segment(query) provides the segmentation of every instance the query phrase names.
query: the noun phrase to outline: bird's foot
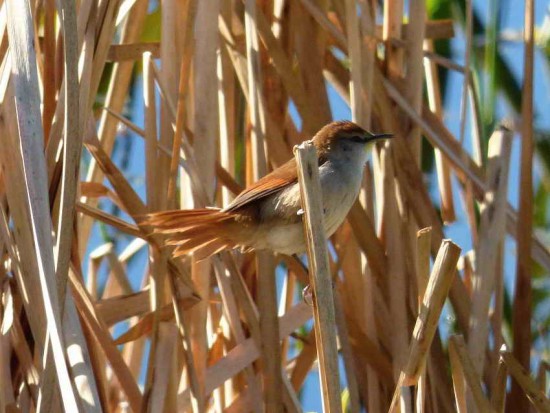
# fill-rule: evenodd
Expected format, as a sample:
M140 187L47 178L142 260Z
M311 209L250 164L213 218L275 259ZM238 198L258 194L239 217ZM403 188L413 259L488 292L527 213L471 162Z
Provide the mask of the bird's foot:
M311 307L313 307L314 303L313 299L314 297L314 292L312 286L309 284L303 288L302 293L302 297L304 302Z
M302 293L302 298L304 302L308 305L312 307L314 306L314 300L315 294L313 288L311 284L308 284L303 288ZM332 284L332 288L333 290L337 287L333 279Z
M296 214L299 216L300 216L304 215L304 211L301 207L297 212ZM323 214L326 214L327 210L324 207L323 211Z

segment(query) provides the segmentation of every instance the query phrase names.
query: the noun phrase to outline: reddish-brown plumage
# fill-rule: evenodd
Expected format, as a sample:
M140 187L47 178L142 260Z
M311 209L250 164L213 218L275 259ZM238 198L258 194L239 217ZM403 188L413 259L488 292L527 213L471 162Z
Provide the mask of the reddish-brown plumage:
M296 160L292 158L284 164L242 191L230 205L223 210L228 211L236 211L254 201L272 194L277 191L291 184L297 182L297 177ZM318 152L320 167L326 160L326 154L334 140L339 138L356 134L364 135L366 131L354 123L347 121L338 121L326 125L316 134L312 140L315 145Z
M247 188L238 195L232 203L223 210L213 209L176 210L150 214L141 224L154 227L153 232L167 235L167 244L177 246L174 255L179 255L194 252L196 257L201 259L225 249L239 248L246 249L254 248L259 225L278 225L277 221L265 223L261 215L264 202L297 183L296 161L292 159ZM374 136L352 122L341 121L331 123L322 128L312 139L318 152L320 166L326 162L328 155L337 141L341 139L362 140L366 141ZM289 223L289 219L280 221L281 225Z

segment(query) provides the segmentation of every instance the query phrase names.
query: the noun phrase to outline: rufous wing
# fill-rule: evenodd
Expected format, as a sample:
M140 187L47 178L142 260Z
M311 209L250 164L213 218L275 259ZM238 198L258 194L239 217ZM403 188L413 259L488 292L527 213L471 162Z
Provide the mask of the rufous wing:
M228 212L232 211L236 211L242 208L247 207L253 202L271 195L297 182L297 171L295 158L293 158L272 172L268 174L244 190L236 197L232 203L223 210Z

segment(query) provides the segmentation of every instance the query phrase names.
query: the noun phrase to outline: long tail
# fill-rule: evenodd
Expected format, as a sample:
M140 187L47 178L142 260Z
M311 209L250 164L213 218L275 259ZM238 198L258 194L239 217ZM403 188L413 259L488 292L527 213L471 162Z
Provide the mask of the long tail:
M241 226L236 222L233 214L214 209L194 209L192 210L174 210L149 214L139 223L153 227L153 233L167 234L167 244L177 246L172 255L179 256L193 252L199 260L224 250L243 246L245 240L239 238Z

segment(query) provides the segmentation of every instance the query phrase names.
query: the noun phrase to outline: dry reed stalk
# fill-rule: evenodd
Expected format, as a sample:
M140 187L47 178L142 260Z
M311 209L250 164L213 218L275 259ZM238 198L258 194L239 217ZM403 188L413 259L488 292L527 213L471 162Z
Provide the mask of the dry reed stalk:
M109 180L125 209L131 216L136 217L141 216L146 212L146 207L133 189L125 179L119 169L115 166L99 144L95 136L89 135L85 141L85 145ZM193 284L186 273L180 270L171 257L169 263L171 272L177 273L179 282L186 287L185 293L182 290L181 294L189 294L196 296ZM162 243L162 239L154 237L150 242L157 244Z
M160 56L160 42L135 42L137 43L125 44L112 44L109 48L106 60L109 62L135 61L141 58L145 52L149 52L157 60Z
M378 344L379 330L376 325L377 316L379 312L380 307L375 304L375 297L378 296L376 283L374 279L372 270L368 266L364 266L365 280L365 331L368 337L372 339L375 344ZM371 411L383 411L387 409L382 403L382 384L375 370L368 366L366 370L367 390L367 408ZM367 215L370 220L374 220L374 209L375 205L374 200L374 183L370 163L366 168L366 173L364 197L365 208Z
M434 255L443 237L442 227L424 186L419 184L422 182L421 174L408 149L402 140L396 139L393 145L397 158L396 162L401 166L396 169L399 181L405 182L402 187L407 199L416 220L420 226L433 226L432 251ZM416 122L416 116L414 111L396 88L375 69L375 93L377 93L377 105L376 110L386 128L394 127L399 124L395 115L388 97L394 99ZM459 324L463 329L467 325L469 314L468 296L465 292L463 284L460 278L456 277L453 282L450 298L458 318Z
M345 373L347 378L351 411L359 411L359 391L363 394L363 399L368 399L368 389L365 378L359 376L366 375L354 366L354 355L348 337L348 323L343 315L355 318L355 323L361 326L366 326L366 313L364 297L366 287L362 269L367 268L364 264L366 260L360 248L361 241L363 249L370 244L366 244L363 237L358 243L357 237L352 234L354 228L363 228L358 223L363 210L359 202L356 202L353 208L356 212L355 217L350 214L349 221L334 236L335 243L340 245L338 253L339 264L343 272L344 280L342 291L345 297L343 310L340 297L336 296L335 307L345 365ZM370 5L362 4L356 5L350 1L346 1L339 11L340 21L345 21L348 29L347 34L347 46L350 52L350 58L355 62L351 67L351 74L349 86L351 103L352 119L367 129L370 129L371 120L372 102L366 91L370 90L372 81L372 66L374 62L374 44L362 42L363 33L371 33L374 29L371 15L372 11ZM372 228L371 236L377 241L371 245L377 245L378 241ZM356 7L361 7L360 20ZM366 225L370 223L369 219L365 219Z
M385 263L384 251L376 236L374 228L359 202L355 202L348 222L343 229L338 231L335 237L345 247L340 249L338 255L344 275L345 307L347 317L353 317L356 325L368 327L368 301L366 297L369 286L365 276L370 278L372 273L362 274L367 269L366 262L377 269L379 274L383 274L385 270L380 270L378 263ZM351 73L349 86L350 94L350 105L353 120L367 129L371 129L372 98L368 93L372 85L372 67L375 61L375 43L371 41L363 42L364 36L372 35L375 25L372 17L375 13L372 5L363 2L359 4L353 1L345 1L339 12L340 19L347 25L347 45L350 59L355 63L350 67ZM342 313L342 303L337 295L335 304L338 323L340 340L343 352L350 400L351 411L359 411L359 394L376 410L380 410L379 383L372 369L368 368L369 376L354 365L357 359L348 337L348 323ZM378 257L371 260L370 251L375 250L379 246ZM360 230L366 227L367 231L357 234L355 230ZM360 19L357 11L357 6L361 8ZM344 237L345 229L349 235ZM370 236L370 242L364 239ZM368 261L363 253L369 257ZM352 237L349 233L354 232Z
M487 191L480 212L479 240L477 248L477 257L480 257L472 281L472 308L468 338L468 350L478 374L482 373L485 362L485 354L487 339L489 332L489 310L492 293L494 288L499 244L504 241L505 229L504 223L507 193L508 174L512 135L509 131L500 129L494 132L489 142L486 182Z
M491 326L494 336L494 342L492 354L493 363L490 369L494 371L493 382L496 382L498 370L496 363L499 363L499 356L496 354L505 343L503 335L504 313L505 287L504 289L504 240L498 245L497 254L497 263L495 269L495 288L494 309L491 318Z
M373 222L373 218L368 216L360 203L356 202L352 207L348 215L348 218L352 224L351 226L356 240L367 257L370 269L375 277L380 278L384 277L387 273L387 259L383 245L377 236Z
M349 393L349 409L353 412L359 412L361 407L360 405L358 383L354 366L353 353L349 337L349 334L339 290L336 290L334 296L335 319L338 333L340 348L342 354L345 370L348 391Z
M63 305L56 287L54 253L51 235L52 222L50 217L47 192L46 167L43 151L43 132L39 104L36 58L33 46L33 28L31 12L27 2L22 8L11 1L7 2L8 26L12 63L17 75L13 76L14 89L13 90L19 129L20 153L26 186L26 194L32 231L32 240L35 256L31 258L37 261L40 288L42 293L48 328L48 337L44 357L45 377L57 377L57 383L62 391L61 398L65 409L72 411L82 411L82 406L77 399L77 392L73 387L65 357L62 323L63 316L62 309ZM54 408L47 403L55 401L49 396L55 393L56 380L45 380L41 385L45 409ZM20 205L25 209L26 205Z
M261 400L257 388L255 380L249 373L251 369L247 368L246 371L248 375L250 389L255 389L249 393L251 393L254 401L250 404L256 409L260 408ZM196 188L200 190L199 193L200 194L199 199L202 204L207 203L204 188L202 183L197 181ZM254 309L250 309L250 307L245 306L245 311L248 315L249 319L254 319L257 324L257 314ZM191 379L192 386L196 389L198 388L198 380L193 373ZM228 268L232 268L233 275L232 280L240 279L240 275L236 273L233 266L229 265ZM187 153L192 155L189 148L185 144L184 147ZM242 302L245 295L241 294L239 298L241 302ZM204 402L201 403L200 400L196 403L200 406L204 405ZM250 297L246 296L245 301L246 302L250 301ZM231 263L231 261L226 261L226 265ZM240 288L235 291L242 291ZM259 334L252 334L257 337ZM240 285L238 282L234 285ZM192 362L191 358L188 362ZM194 169L189 170L194 172ZM238 324L233 323L234 326ZM160 85L162 91L162 85ZM190 157L188 160L192 160ZM195 389L195 394L197 391Z
M77 39L71 34L77 32L75 3L64 0L59 3L59 13L62 17L61 22L63 37L64 61L64 83L65 103L64 112L63 167L61 181L59 215L56 234L55 257L57 286L62 313L64 308L68 269L69 265L74 228L73 228L80 161L82 146L82 133L80 127L78 69L78 48Z
M217 51L217 76L218 82L217 86L218 94L218 105L220 128L219 144L220 150L220 163L223 169L227 171L235 171L235 144L236 136L235 119L232 115L235 111L236 80L232 74L229 57L227 53L223 53L223 49L219 48ZM233 198L231 191L226 187L222 187L221 191L222 195L222 205L229 205ZM231 8L229 3L223 3L220 14L230 18L231 14Z
M241 331L234 327L236 332L242 336L241 341L222 358L208 368L207 372L206 387L207 393L222 385L224 381L231 379L236 373L246 369L256 360L260 358L259 341L255 338L244 338ZM303 303L297 305L284 315L278 318L281 326L279 340L287 336L298 327L311 318L311 309ZM258 378L252 375L250 384ZM249 390L254 387L250 386Z
M131 235L135 237L144 238L145 236L142 232L138 227L123 220L119 218L109 214L97 208L91 207L90 205L79 202L76 205L76 211L93 218L98 221L102 222L113 227L126 234Z
M393 152L390 144L386 144L385 148L380 151L380 170L382 177L384 208L381 221L383 231L381 235L385 241L387 247L388 261L388 276L387 285L389 297L389 308L393 326L390 331L391 349L394 377L398 377L401 367L405 365L409 346L409 326L407 314L406 269L407 249L405 235L407 225L402 218L397 193L398 185L395 181L393 162L392 163Z
M465 11L465 29L466 35L464 63L464 76L462 88L462 93L460 111L460 119L461 119L459 136L459 140L463 145L466 123L467 101L469 93L470 81L471 49L473 32L472 21L473 14L472 9L472 0L466 0L465 5L466 10Z
M495 382L493 384L492 388L491 403L492 407L496 413L504 413L506 394L507 377L508 373L506 365L503 359L500 357L498 365ZM504 344L502 350L506 351L506 347Z
M422 303L425 292L429 282L430 259L431 237L431 227L421 229L417 233L417 239L416 252L417 258L416 262L417 268L416 268L418 296L418 313L420 313L422 309ZM415 406L417 413L424 413L425 409L426 390L427 390L426 372L422 372L417 385L416 399Z
M525 45L522 93L521 121L521 145L519 191L519 201L517 225L517 254L512 329L513 333L513 355L525 369L530 369L531 351L531 340L532 290L531 283L532 263L531 259L533 224L533 154L534 148L533 125L533 89L534 67L534 0L527 0L525 4L524 25L524 41ZM529 408L527 399L517 382L513 382L509 402L509 409L517 411L525 411Z
M454 207L450 170L448 162L443 156L441 152L438 148L434 148L434 154L438 179L438 185L441 201L441 215L444 222L452 222L456 219ZM440 79L437 70L437 66L433 60L425 60L424 64L425 68L426 87L427 91L428 103L431 111L442 119L443 113L443 107L440 90L441 90ZM424 43L425 51L434 51L433 41L426 40Z
M404 187L407 191L410 202L414 205L413 210L420 225L434 225L434 236L432 240L432 250L442 238L442 229L424 187L417 185L421 180L410 161L407 151L403 148L401 154L406 156L400 159L403 171L407 176L407 183ZM447 130L430 111L424 110L422 119L417 118L414 111L397 90L388 80L382 79L387 92L411 117L422 126L428 138L440 138L444 136L447 141L444 145L439 145L436 141L433 145L438 145L449 158L452 163L457 166L462 164L464 158L458 156L447 144L453 145L453 149L461 153L463 149L455 147L453 138L447 138L447 133L439 135L424 121L429 118L432 124L437 123L441 131ZM460 278L456 277L453 282L450 296L460 327L465 330L468 324L470 308L469 297ZM477 166L470 162L463 169L479 188L483 186ZM380 95L379 100L384 103Z
M385 0L384 3L384 14L383 39L386 43L387 51L387 55L386 60L388 72L388 76L395 79L402 74L403 68L403 50L394 46L391 41L393 39L401 40L402 34L402 26L404 5L402 0L393 1Z
M167 266L168 260L168 251L153 248L150 258L150 275L149 279L151 298L151 309L153 313L153 322L151 336L151 346L144 394L145 398L142 411L159 411L165 408L169 410L174 409L176 404L175 383L175 375L170 373L176 359L171 360L162 349L167 349L172 347L176 344L177 330L173 325L161 324L161 315L162 309L169 305L171 292L166 280L169 271ZM147 195L148 207L152 210L162 209L166 207L170 157L157 150L156 114L154 82L153 78L155 71L150 55L146 53L144 57L144 77L146 84L144 88L144 94L146 109L145 129L146 133L146 160L147 164L146 175L148 191ZM167 136L165 130L161 129L160 142L169 147L171 136ZM167 99L161 99L164 109L168 104ZM162 77L157 75L157 79Z
M376 371L379 379L386 386L393 387L394 385L391 360L389 356L379 348L379 346L369 338L359 325L357 325L354 319L348 316L349 329L350 335L350 341L358 358L362 359L362 363L369 365ZM377 322L376 329L381 330L380 326Z
M304 228L306 235L310 268L310 281L313 288L314 299L315 331L320 371L322 400L325 411L334 412L341 412L336 339L334 334L335 330L335 323L334 302L332 288L332 281L329 270L328 256L322 222L322 209L319 176L315 146L305 143L295 148L302 203L304 211Z
M316 120L322 122L317 128L324 124L328 123L332 119L328 97L322 73L324 51L326 46L326 36L323 30L316 25L314 19L304 12L301 2L293 2L290 7L296 12L296 16L301 17L299 24L295 20L294 30L297 35L294 40L295 56L299 67L306 68L302 73L305 90L309 96L309 101L314 103L316 110ZM324 15L330 2L324 0L316 3Z
M389 96L400 106L404 109L406 113L422 126L426 136L433 146L441 149L451 163L457 173L458 178L464 182L471 182L476 198L483 196L486 190L479 166L470 158L460 146L459 143L447 129L441 120L437 119L430 111L425 108L422 113L422 118L418 118L411 107L402 97L400 93L387 79L382 79ZM531 256L546 269L550 269L550 252L543 245L535 232L531 234L532 247L530 251ZM509 204L507 210L507 230L512 236L516 237L517 227L517 214Z
M8 205L24 201L19 199L23 194L18 192L11 187L16 178L22 179L22 171L11 162L7 161L12 157L3 156L7 151L0 151L2 158L2 165L10 172L6 174L6 196L0 209L0 233L6 249L7 255L11 260L17 286L22 292L22 299L30 328L35 338L35 352L43 352L46 338L46 317L43 311L34 311L35 307L44 307L40 290L40 281L35 278L37 273L36 262L27 258L26 251L32 251L32 240L26 234L30 233L30 225L26 219L26 211L22 209L10 209L15 224L21 222L21 232L10 233L9 219L7 212ZM11 137L3 126L2 128L3 136ZM32 276L23 276L30 273ZM31 306L31 296L33 298Z
M11 347L10 342L5 331L10 327L6 325L6 315L2 321L2 330L0 333L0 383L2 390L0 401L0 408L3 411L10 411L7 409L14 408L11 406L15 406L15 401L11 377L10 365L9 358L10 360Z
M417 244L416 248L417 258L417 268L416 272L417 276L418 294L418 301L419 313L420 311L423 298L430 279L430 260L431 238L432 227L428 227L422 229L417 232Z
M145 128L145 146L147 198L148 207L153 211L158 209L157 184L162 184L158 181L157 172L157 152L156 143L158 139L157 134L157 115L155 90L151 57L150 53L145 53L143 57L144 82ZM157 278L161 272L160 253L153 249L149 256L149 272L148 276L149 282L150 303L153 314L150 355L147 362L146 375L144 389L144 397L141 409L143 413L150 411L153 407L153 392L156 367L157 347L159 343L159 310L163 303L163 293L161 287L161 281Z
M169 0L162 3L160 30L160 57L161 61L160 72L157 77L163 84L173 86L164 92L170 95L170 101L178 102L178 89L174 86L180 84L179 77L181 70L181 62L183 58L183 43L187 41L188 29L179 31L180 23L190 23L184 20L192 2L185 2ZM169 188L170 180L175 180L177 173L175 161L179 156L180 135L173 132L173 116L168 106L168 99L161 99L160 112L159 143L173 149L171 154L158 153L157 175L158 181L156 187L160 209L176 208L176 198L175 187ZM212 77L213 71L208 69L206 73ZM208 64L212 63L211 58Z
M426 19L426 3L422 0L414 0L409 2L409 17L408 30L404 33L405 45L404 56L406 56L406 69L404 81L410 85L405 91L405 96L411 103L416 112L420 113L422 105L423 89L424 84L423 79L423 42L425 37ZM408 137L411 150L414 158L420 163L421 149L421 129L413 123L410 124Z
M304 123L303 129L308 133L312 134L323 125L323 120L319 117L318 113L315 109L315 105L311 104L302 81L301 74L293 67L291 62L287 57L283 47L273 34L266 18L261 11L257 11L256 16L256 23L259 36L266 49L266 53L269 55L276 70L286 91L292 99Z
M422 225L434 225L434 236L432 240L432 252L441 240L443 235L441 226L427 194L422 186L417 186L421 180L418 169L412 161L411 156L407 148L402 145L399 140L396 140L394 146L399 157L398 163L403 169L397 169L398 172L406 174L400 178L406 180L404 187L409 202L413 205L412 209L417 219ZM455 277L451 291L451 301L456 312L459 323L464 328L467 324L469 316L469 304L464 286L459 277ZM382 90L376 95L378 96L379 112L388 125L396 125L397 121L391 119L392 110L384 91ZM401 95L397 93L392 97L404 107L408 107ZM374 82L375 87L380 85L380 82ZM379 78L380 74L375 71L376 76ZM413 114L412 109L409 113Z
M450 344L449 347L449 355L452 379L455 399L456 409L458 413L467 413L466 389L465 384L466 382L464 370L460 361L457 351L455 350L455 346Z
M249 84L246 59L236 48L236 41L224 20L220 20L220 33L226 40L226 47L228 51L241 88L249 106L253 104L258 106L261 110L265 124L265 129L270 131L270 139L265 140L265 145L267 148L270 163L274 166L280 166L289 158L290 154L289 148L284 142L283 133L279 125L273 121L269 113L265 111L265 103L263 95L258 96L258 101L252 102L249 90Z
M99 300L95 300L95 308L103 321L107 326L111 326L121 321L136 316L144 315L150 309L149 295L148 290L143 291L116 296Z
M303 323L305 320L310 318L310 312L297 312L292 311L286 314L281 320L281 329L279 339L282 339L299 325ZM250 396L250 401L242 402L243 403L249 403L249 409L253 409L257 410L261 408L262 401L260 395L261 394L257 385L257 378L253 375L248 375L253 372L248 366L245 371L249 377L248 376L249 385L247 394ZM251 333L256 343L256 348L260 348L261 344L259 334L258 320L258 315L254 308L252 308L253 312L251 315L249 312L250 321L254 321L256 325ZM288 394L288 389L286 386L284 389L283 397L285 401L285 406L288 411L295 411L294 403L292 394ZM241 276L237 273L233 273L230 279L233 280ZM235 268L230 265L228 267L233 272ZM253 361L257 356L248 361L245 365ZM248 297L244 303L249 301L251 297ZM226 265L231 263L231 261L226 261ZM239 289L235 289L235 293L239 291ZM237 283L233 285L239 285Z
M550 365L545 361L541 361L538 368L537 372L536 381L538 387L543 391L545 391L546 387L546 374L550 369Z
M375 297L380 296L377 283L373 276L372 265L368 266L369 258L362 257L361 263L363 271L363 297L361 298L364 302L363 307L364 312L363 317L363 324L368 338L372 340L373 344L377 345L379 336L384 334L384 332L379 332L376 324L380 307L375 304ZM378 377L378 373L370 366L368 366L362 374L357 368L355 371L356 377L361 393L362 400L368 400L365 404L369 410L378 411L387 410L382 404L383 399L382 395L383 391L382 381ZM366 164L363 190L360 195L360 201L365 207L365 221L356 220L355 222L366 222L371 225L374 215L374 184L370 164ZM372 228L372 233L375 234L374 228ZM359 358L354 354L355 360ZM351 227L359 227L359 225L355 225ZM374 239L378 240L375 235Z
M192 67L192 54L194 50L194 41L193 30L197 9L197 1L193 0L187 0L179 9L181 13L180 20L184 29L180 39L182 50L182 54L179 75L179 84L177 98L177 108L175 116L175 127L171 157L170 168L170 174L168 184L168 206L173 207L175 202L176 192L176 183L178 172L177 161L179 157L182 143L181 138L186 124L188 124L187 113L188 96L191 85L189 79Z
M425 369L426 356L437 328L439 317L456 271L456 266L461 250L449 240L444 240L437 255L423 300L422 308L418 316L415 326L411 345L407 362L401 373L394 395L390 411L396 411L401 385L409 386L417 384L419 376Z
M281 353L279 337L279 326L277 316L277 288L275 280L275 265L273 255L269 252L256 252L256 270L258 286L258 307L260 314L260 327L262 346L262 366L264 398L266 412L279 412L283 410L281 368Z
M105 106L116 112L121 112L125 103L134 65L133 61L119 62L114 66L106 97ZM148 4L148 0L137 0L129 13L125 24L121 34L121 43L132 43L136 42L142 30L143 25L147 12ZM102 114L98 130L99 139L106 151L110 154L114 146L118 122L117 122L106 114ZM84 254L83 248L87 243L91 229L92 223L91 219L81 219L79 222L79 230L78 234L81 241L80 255ZM104 175L94 159L90 163L85 181L94 182L101 182ZM89 5L96 4L93 0L89 0Z
M508 371L516 383L521 389L524 392L522 393L533 405L537 412L543 412L545 413L550 412L550 402L541 389L537 385L528 372L510 352L506 351L501 351L501 357L506 365ZM509 402L513 402L511 398Z
M18 297L14 297L8 282L5 282L3 290L3 314L0 333L2 338L4 349L2 358L4 362L0 365L4 366L3 374L4 394L3 400L8 401L14 397L12 386L11 374L8 374L10 369L10 363L8 358L10 347L15 353L25 373L25 383L32 401L35 406L37 406L40 377L39 372L35 366L33 360L33 356L25 337L25 333L19 319L21 308L17 309L21 304L17 305Z
M347 36L347 44L349 56L354 63L351 68L350 97L351 101L352 119L370 130L371 118L372 102L367 92L371 89L372 81L372 67L375 61L374 54L374 46L373 41L365 44L362 40L364 34L367 35L372 34L374 25L372 19L370 6L366 4L362 4L361 22L357 13L357 6L354 1L348 0L345 3L346 24L348 29Z
M279 338L279 328L277 316L277 307L276 286L274 272L275 268L273 256L270 252L258 251L256 255L256 267L257 287L261 341L264 406L267 412L280 412L283 408L282 393L281 366L280 362L281 358ZM263 85L260 55L259 35L260 27L263 27L264 41L272 37L264 35L270 33L266 21L261 19L261 11L257 9L255 0L246 0L245 5L245 27L250 118L251 132L251 147L253 179L257 181L267 173L266 145L266 116L262 85ZM270 46L276 45L272 40Z
M56 52L56 37L55 14L56 9L54 0L49 0L44 2L44 41L42 46L43 58L42 66L44 94L44 107L42 115L42 122L44 126L44 135L48 137L56 106L55 92L56 94L55 76L56 64L55 60Z
M317 4L311 0L301 0L302 5L321 27L329 33L332 37L338 41L339 45L346 45L346 39L339 28L335 26L327 16L325 11Z
M245 334L241 324L238 309L238 300L231 286L229 277L239 277L239 275L234 273L230 270L231 266L224 267L220 261L216 259L214 261L216 272L216 277L223 301L224 312L236 341L236 345L238 346L246 341ZM253 395L254 399L259 401L261 392L260 386L256 383L255 373L252 367L246 364L245 375L250 390ZM258 339L258 334L254 334L255 338L256 349L261 346ZM257 316L249 313L249 315L257 318ZM254 408L259 409L260 405ZM208 375L213 375L209 371Z
M480 376L477 374L475 365L468 354L464 340L462 336L456 335L450 338L449 345L449 351L451 355L451 360L454 360L453 369L457 368L460 372L457 376L460 380L464 380L473 396L473 404L470 405L470 401L466 399L465 394L460 395L462 410L467 406L467 411L492 412L492 407L483 392ZM455 386L463 386L463 383L460 384L455 382ZM465 390L463 389L461 393Z
M71 268L69 272L69 277L76 305L87 329L98 343L118 379L122 389L126 395L129 404L134 411L139 411L142 405L142 395L136 382L109 334L107 329L102 320L98 318L94 308L93 303L89 295L81 281L81 277Z

